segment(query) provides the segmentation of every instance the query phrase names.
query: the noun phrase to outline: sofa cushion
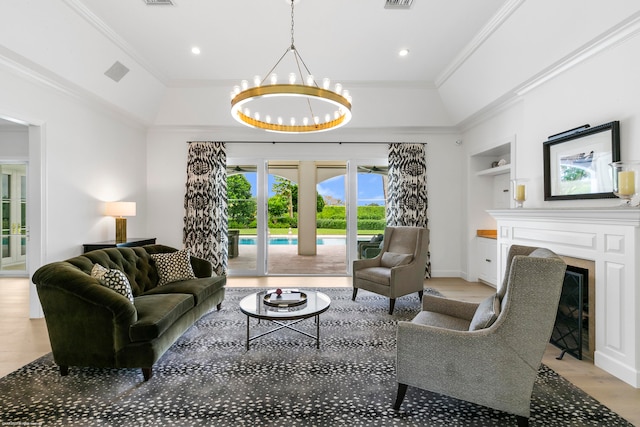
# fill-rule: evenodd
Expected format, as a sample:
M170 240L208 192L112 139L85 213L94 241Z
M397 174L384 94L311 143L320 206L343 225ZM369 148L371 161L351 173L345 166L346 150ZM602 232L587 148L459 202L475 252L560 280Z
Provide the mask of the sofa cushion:
M168 293L190 294L194 297L196 306L224 287L226 282L223 276L212 276L214 277L200 278L174 282L154 288L145 293L144 295L154 295Z
M91 276L97 279L100 284L117 292L128 298L131 303L134 304L134 299L131 286L125 274L121 271L117 269L108 269L99 264L94 264L94 265L91 271Z
M411 254L396 253L390 252L386 252L382 254L380 264L382 267L391 268L398 266L409 264L413 259L413 255Z
M371 267L355 271L356 277L359 279L367 280L375 283L382 284L389 286L390 284L391 271L389 268L379 267Z
M500 312L500 299L496 293L482 301L478 306L469 326L469 331L473 331L488 328L497 320Z
M185 249L170 253L159 253L150 255L155 262L159 277L159 281L158 286L181 280L194 279L196 278L191 265L189 250L186 249Z
M152 340L160 336L183 315L188 312L194 305L194 299L192 295L186 294L171 293L169 294L147 295L139 296L135 298L135 304L138 314L138 320L129 327L129 336L132 342L147 341Z

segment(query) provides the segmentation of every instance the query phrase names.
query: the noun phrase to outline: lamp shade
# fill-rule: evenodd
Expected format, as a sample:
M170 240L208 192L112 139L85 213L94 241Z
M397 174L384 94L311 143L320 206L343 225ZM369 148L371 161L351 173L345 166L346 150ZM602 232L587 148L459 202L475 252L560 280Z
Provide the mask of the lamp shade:
M136 216L136 202L107 202L105 208L105 215L110 216L117 217L121 217Z

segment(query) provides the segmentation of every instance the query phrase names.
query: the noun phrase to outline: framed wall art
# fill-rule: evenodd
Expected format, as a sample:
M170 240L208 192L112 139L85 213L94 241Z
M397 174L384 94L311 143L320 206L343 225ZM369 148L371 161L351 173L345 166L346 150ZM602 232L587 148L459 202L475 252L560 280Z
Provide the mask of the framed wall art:
M549 137L543 144L544 170L544 200L562 200L581 199L614 198L612 176L610 162L620 161L620 147L619 120L593 127L584 126Z

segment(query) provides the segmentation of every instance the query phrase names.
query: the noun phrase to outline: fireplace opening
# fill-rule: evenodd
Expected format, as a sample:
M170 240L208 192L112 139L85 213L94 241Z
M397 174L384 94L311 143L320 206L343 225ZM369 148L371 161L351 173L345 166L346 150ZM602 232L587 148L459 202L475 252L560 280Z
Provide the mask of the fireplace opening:
M592 328L594 323L591 317L590 302L589 269L568 264L566 271L561 295L558 306L557 314L550 342L562 350L557 359L561 359L566 352L581 360L587 358L593 361L593 342L590 338L593 334Z

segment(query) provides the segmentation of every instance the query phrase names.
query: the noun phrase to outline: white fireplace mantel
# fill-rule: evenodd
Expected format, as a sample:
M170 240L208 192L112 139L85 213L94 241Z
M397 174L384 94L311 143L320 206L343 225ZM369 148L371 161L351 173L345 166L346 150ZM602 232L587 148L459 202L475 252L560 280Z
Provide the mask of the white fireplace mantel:
M594 361L595 365L639 389L640 387L640 287L640 208L614 208L519 209L492 210L488 211L497 221L498 256L498 284L502 283L508 249L513 244L545 247L560 255L595 261L595 342Z

